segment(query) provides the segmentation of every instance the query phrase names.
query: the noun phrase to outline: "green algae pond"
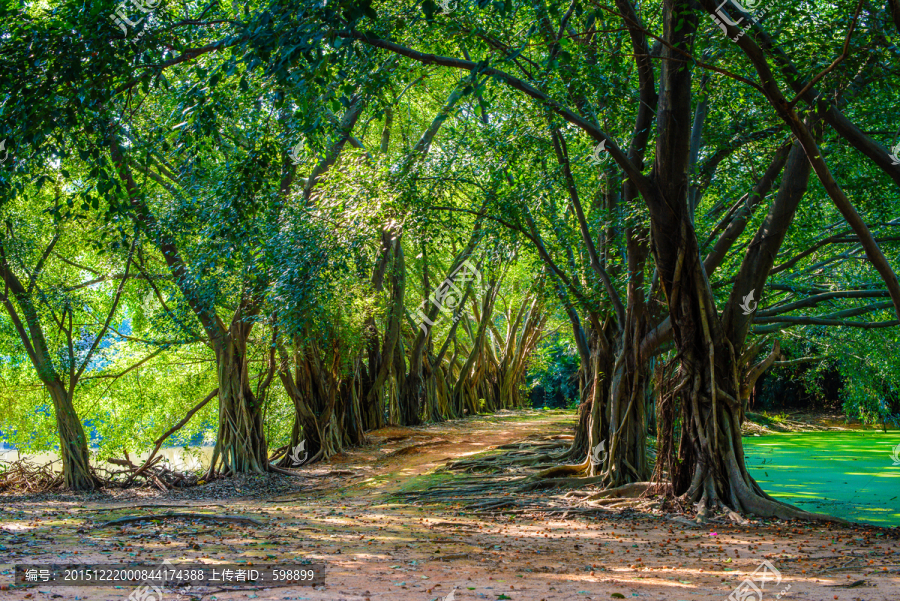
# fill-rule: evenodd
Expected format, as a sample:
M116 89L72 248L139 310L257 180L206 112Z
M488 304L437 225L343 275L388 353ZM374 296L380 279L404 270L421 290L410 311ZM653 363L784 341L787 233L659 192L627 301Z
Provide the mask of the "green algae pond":
M900 432L866 430L787 433L742 437L748 469L763 489L771 496L809 511L837 516L854 521L881 526L900 526L900 461L893 459L900 454Z

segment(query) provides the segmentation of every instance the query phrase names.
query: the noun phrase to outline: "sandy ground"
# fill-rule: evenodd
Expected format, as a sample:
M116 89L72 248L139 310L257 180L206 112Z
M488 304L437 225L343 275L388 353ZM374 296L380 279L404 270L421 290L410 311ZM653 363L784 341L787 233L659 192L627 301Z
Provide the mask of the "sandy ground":
M49 599L98 601L126 599L134 588L37 586L11 590L13 563L161 563L238 563L256 567L309 561L326 564L325 585L268 588L215 586L193 588L185 594L165 593L163 601L258 599L262 600L405 601L652 599L679 601L724 600L766 560L779 572L780 582L755 580L761 591L745 597L735 592L734 601L789 599L863 601L900 600L900 534L898 530L760 521L745 527L723 525L692 527L660 515L611 510L599 516L547 517L540 514L477 516L462 511L449 496L445 504L425 507L400 502L395 492L425 483L428 474L448 461L518 440L571 432L572 414L523 412L451 422L414 429L390 428L374 433L371 444L308 469L281 495L259 478L234 482L228 492L214 483L184 492L126 491L83 497L64 495L32 497L0 496L0 600ZM262 522L262 526L182 519L102 527L103 521L130 515L152 515L170 511L249 516ZM160 601L147 595L142 601Z

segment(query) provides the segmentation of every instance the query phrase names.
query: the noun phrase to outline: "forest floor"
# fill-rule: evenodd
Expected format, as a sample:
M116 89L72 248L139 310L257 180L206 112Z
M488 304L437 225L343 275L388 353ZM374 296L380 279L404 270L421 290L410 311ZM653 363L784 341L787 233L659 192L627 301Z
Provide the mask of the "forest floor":
M848 420L841 412L828 411L810 412L804 411L754 412L747 412L747 419L742 426L742 433L745 435L758 433L762 435L773 432L803 432L826 431L897 430L894 424L864 423L857 419Z
M14 563L93 564L227 563L258 567L309 561L325 565L325 585L266 588L217 585L164 594L163 601L211 600L464 601L479 599L543 600L656 599L671 601L723 601L766 560L778 573L778 582L754 580L763 596L735 594L734 599L787 599L861 601L900 600L900 530L756 520L747 526L718 523L698 526L679 516L606 507L583 511L560 491L541 492L554 507L572 505L571 511L476 512L464 510L450 492L442 504L421 505L402 494L446 481L439 468L454 460L474 456L519 440L544 441L572 432L573 413L520 411L412 428L389 427L371 434L371 444L302 470L299 477L272 475L218 481L182 491L116 490L86 495L0 495L0 600L47 599L98 601L126 599L135 588L38 586L11 590ZM172 511L252 517L261 524L220 523L201 518L183 518L104 526L104 521L129 516L150 516Z

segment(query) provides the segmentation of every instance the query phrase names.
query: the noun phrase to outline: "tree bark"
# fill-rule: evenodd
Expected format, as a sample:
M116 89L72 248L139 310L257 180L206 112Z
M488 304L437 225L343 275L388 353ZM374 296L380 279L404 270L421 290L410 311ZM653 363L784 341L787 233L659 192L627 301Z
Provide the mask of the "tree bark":
M646 406L646 391L648 380L645 362L640 355L640 343L645 333L646 326L643 314L643 300L630 298L625 323L625 329L620 333L609 393L607 451L603 467L590 475L604 475L606 486L616 487L635 482L646 482L650 476L646 450L647 423ZM629 296L640 295L643 279L634 275L629 286Z
M60 443L60 454L63 464L62 476L67 489L77 491L93 490L98 487L98 483L90 471L88 443L82 424L76 412L71 397L61 382L50 382L47 387L53 402Z
M691 503L699 503L699 519L704 519L708 511L720 505L739 512L752 513L764 517L816 517L769 498L750 476L744 464L739 427L743 417L737 368L739 359L720 322L714 304L714 299L700 255L687 196L687 163L689 155L691 100L691 71L686 63L664 62L665 85L658 112L660 131L654 177L660 191L660 200L650 200L652 248L670 314L675 344L679 354L680 368L671 396L680 402L681 432L678 461L674 463L671 477L675 492ZM696 25L696 16L690 13L688 0L667 0L665 30L670 46L664 51L673 59L677 48L689 48Z
M214 342L217 364L217 376L219 391L219 412L217 446L226 474L253 473L263 473L269 471L267 446L262 422L262 406L255 397L249 382L248 372L247 341L252 325L242 322L239 312L235 317L229 330ZM211 471L217 466L210 465Z
M391 295L391 301L378 371L374 375L374 381L367 394L365 410L371 415L373 412L379 414L371 416L370 421L383 424L384 406L384 387L396 362L395 355L403 352L401 337L402 322L404 314L404 304L406 280L406 267L402 244L402 237L398 236L393 239L391 277L392 290ZM400 400L402 420L404 423L408 418L408 410L404 406L405 399L401 395ZM412 421L403 425L411 425L419 422Z
M294 407L294 418L290 440L290 449L296 448L303 441L307 442L304 449L307 454L306 459L311 460L327 454L323 448L323 435L316 416L315 407L310 405L314 395L311 386L312 379L308 373L309 369L308 362L297 357L291 360L283 346L279 345L280 367L278 373L286 393L291 400ZM279 467L297 467L289 451L279 463ZM297 376L292 375L290 367L292 363Z

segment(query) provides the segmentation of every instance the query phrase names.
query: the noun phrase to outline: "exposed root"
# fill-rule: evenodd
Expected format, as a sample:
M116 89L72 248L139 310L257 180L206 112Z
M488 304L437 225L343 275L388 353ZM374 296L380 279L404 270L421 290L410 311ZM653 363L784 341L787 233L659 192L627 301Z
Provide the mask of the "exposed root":
M538 473L531 477L534 479L542 479L555 478L562 476L585 473L589 469L591 464L589 457L579 464L562 465L549 468Z
M585 478L549 478L534 480L529 479L529 481L516 488L517 491L525 492L529 491L553 488L566 488L579 487L604 482L605 476L596 476Z
M721 513L730 520L740 524L747 523L740 513L753 515L763 518L775 518L785 520L798 520L827 522L845 525L852 525L846 520L833 516L808 512L765 495L750 477L753 488L747 485L739 471L728 475L732 496L737 502L738 507L731 506L716 496L713 480L707 473L700 478L703 494L695 505L697 512L697 523L706 523L712 514ZM731 470L739 470L732 454L728 453L726 457L726 465ZM689 491L678 500L688 503L692 502Z
M607 509L614 509L633 508L645 504L646 501L639 499L626 499L617 498L613 499L603 499L596 501L587 502L586 505L590 507L603 507Z
M145 516L127 516L108 521L95 527L101 528L151 520L174 519L172 518L197 520L195 519L225 522L240 523L259 526L265 525L258 520L249 517L230 515L167 512L163 514L153 514Z
M586 501L592 501L600 499L613 498L636 498L641 496L655 485L653 482L639 482L605 490L591 495L585 498Z
M268 467L269 471L280 474L295 477L302 476L298 472L287 469L282 468L277 465L271 462Z
M546 451L566 446L559 444L519 444L499 446L498 449L509 450L513 452L474 459L467 459L454 462L446 466L447 471L463 471L470 472L491 471L513 466L528 467L535 467L545 464L549 464L557 462L560 456L552 454Z

